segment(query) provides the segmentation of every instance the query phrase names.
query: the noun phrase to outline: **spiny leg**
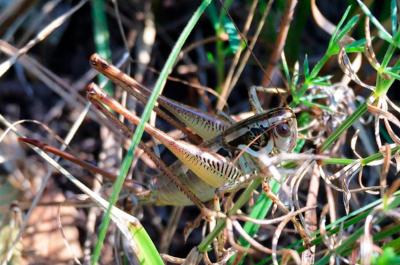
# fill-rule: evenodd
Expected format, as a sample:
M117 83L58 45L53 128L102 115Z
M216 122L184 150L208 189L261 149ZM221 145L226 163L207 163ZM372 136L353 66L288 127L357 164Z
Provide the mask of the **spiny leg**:
M172 172L165 164L161 159L154 154L148 146L141 142L140 141L139 146L155 163L165 175L167 177L174 183L179 190L183 193L200 209L206 208L199 198L181 182L179 178L174 174ZM122 130L125 135L130 138L133 136L130 130L113 115L109 111L105 109L103 105L95 100L90 100L97 108L100 111L109 119Z
M173 169L177 166L167 167L162 160L155 155L145 144L139 142L139 147L152 159L155 164L159 166L161 171L167 176L169 180L173 182L175 186L193 202L201 211L201 216L208 221L210 221L216 218L225 218L225 215L217 211L211 210L205 206L199 198L183 183L179 177L171 171L177 172ZM108 111L105 108L101 103L90 97L90 101L105 115L115 124L125 132L128 136L132 135L127 127L123 124L113 115ZM211 186L207 188L212 188Z
M157 101L164 108L174 116L178 120L204 139L207 140L213 138L222 132L222 131L231 124L224 120L195 108L183 104L167 98L160 96ZM120 86L133 96L140 100L143 104L147 104L147 99L151 93L151 90L147 88L128 75L119 70L119 69L106 61L97 54L93 54L90 60L91 64L95 69ZM174 120L171 121L170 117L158 107L154 107L155 111L164 119L170 123L175 127L186 132L187 130L185 129Z
M160 169L164 174L167 177L172 181L179 190L181 192L187 196L202 212L210 214L208 210L197 196L182 183L163 162L163 161L154 154L148 146L139 142L139 146ZM75 163L93 173L102 175L112 181L115 181L117 177L113 174L97 167L78 158L70 153L62 151L56 148L40 142L36 140L27 138L19 138L20 141L36 146L47 152L49 152ZM121 130L125 136L130 138L132 134L128 128L109 112L100 104L96 102L91 102L102 112L109 118L111 122ZM149 195L149 191L144 192L143 187L137 184L133 181L125 181L123 185L133 191L138 196L142 197Z
M205 149L186 142L174 139L167 134L145 123L145 131L160 141L165 146L184 164L200 178L212 187L217 188L221 187L227 184L234 183L239 179L246 177L230 160L214 152L209 152ZM120 114L121 114L131 122L137 125L140 121L140 119L125 109L117 102L111 98L110 98L94 84L93 84L88 87L88 97L98 101Z
M91 66L99 72L104 75L126 91L132 96L139 100L144 106L147 102L148 98L151 93L149 89L142 85L134 79L124 73L115 66L109 63L97 54L93 54L90 59ZM198 136L194 135L191 131L186 128L184 124L172 118L157 106L155 106L154 111L163 119L169 123L174 127L180 130L185 133L190 140L195 143L199 143L201 142Z
M156 200L156 202L162 205L185 205L182 201L171 204L171 197L176 196L176 192L182 192L190 201L201 209L201 203L210 200L214 193L214 189L205 183L191 172L183 172L181 163L175 163L167 167L144 143L140 142L139 146L144 152L150 156L155 163L161 167L160 169L173 184L172 187L169 182L168 184L158 185ZM95 100L88 98L97 108L101 112L115 125L119 128L128 139L132 138L132 133L130 129L105 108L102 104ZM164 175L159 175L159 182L164 182Z

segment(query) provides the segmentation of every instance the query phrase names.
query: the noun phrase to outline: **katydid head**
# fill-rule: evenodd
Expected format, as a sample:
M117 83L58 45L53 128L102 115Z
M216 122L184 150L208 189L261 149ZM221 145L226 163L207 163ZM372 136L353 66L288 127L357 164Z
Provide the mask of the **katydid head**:
M296 145L297 137L297 122L294 114L290 109L291 115L292 113L291 117L283 121L275 126L271 134L271 138L273 139L274 143L274 150L280 152L289 152L293 150Z
M247 119L241 121L224 131L221 136L223 140L223 145L226 147L235 149L239 147L247 146L251 149L257 152L264 152L268 153L275 152L290 152L295 146L297 138L297 124L294 112L289 108L281 107L259 114L257 114Z

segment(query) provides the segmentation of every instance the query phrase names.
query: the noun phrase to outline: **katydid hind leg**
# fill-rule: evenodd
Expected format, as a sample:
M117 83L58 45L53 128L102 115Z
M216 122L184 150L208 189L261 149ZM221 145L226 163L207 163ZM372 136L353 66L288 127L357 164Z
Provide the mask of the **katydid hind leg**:
M238 178L242 176L241 170L226 158L216 153L207 151L207 150L186 142L174 139L167 134L145 123L145 131L157 139L165 146L184 164L200 178L212 187L218 188L230 183L236 182ZM117 102L111 98L110 98L95 85L93 84L88 87L88 97L97 100L123 116L136 125L140 123L140 119L125 109Z

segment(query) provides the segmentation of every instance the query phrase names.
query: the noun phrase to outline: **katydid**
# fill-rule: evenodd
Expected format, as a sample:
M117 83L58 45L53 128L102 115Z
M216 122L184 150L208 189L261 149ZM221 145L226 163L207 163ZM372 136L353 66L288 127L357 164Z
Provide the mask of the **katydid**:
M248 145L258 151L265 151L266 147L269 153L273 148L284 151L290 151L296 138L296 126L294 114L290 109L284 108L278 108L270 111L255 115L229 127L218 136L211 140L203 144L204 148L208 147L215 150L222 146L233 148L237 145L247 146ZM181 182L181 188L177 184L164 176L160 176L157 181L157 186L155 190L151 192L150 200L157 204L180 205L187 205L193 203L193 196L188 196L187 191L182 190L182 185L186 187L191 191L202 201L206 201L211 199L215 189L210 185L195 176L192 172L182 170L179 165L174 165L172 171L177 173ZM214 186L220 188L224 186L229 187L244 181L247 176L241 175L238 180L228 174L226 184L224 181L224 172L235 172L229 174L240 174L237 168L222 157L217 154L208 154L204 157L200 156L203 164L210 161L214 161L215 168L207 167L212 172L219 166L222 172L217 173L217 182L213 180ZM117 103L108 98L92 85L92 96L100 96L102 103L106 103L114 109L128 117L132 121L136 122L140 119L133 115L120 106L115 107ZM169 143L175 144L175 140L168 139ZM197 153L204 153L204 150L197 150ZM207 169L203 168L207 176L209 178ZM207 161L209 157L213 157L214 160ZM125 129L125 134L129 134L128 129ZM218 163L214 159L221 159ZM155 129L148 128L151 132ZM196 161L195 165L202 162ZM239 175L232 175L237 178ZM114 120L115 124L119 120ZM182 144L187 147L187 143ZM157 165L162 165L158 161ZM194 159L195 155L190 156ZM119 127L124 125L120 123ZM190 197L189 201L186 196ZM103 111L103 113L111 113ZM64 158L69 159L65 155ZM109 118L113 117L108 115Z
M255 99L255 90L250 91L252 107L256 112L254 116L236 123L227 119L221 119L214 115L209 114L161 96L158 100L159 105L165 109L191 130L203 138L204 142L200 147L181 141L177 141L164 133L150 126L146 126L146 131L158 139L192 171L182 170L180 165L173 165L172 172L178 172L179 180L171 182L171 177L160 177L158 181L157 194L154 199L157 204L175 204L172 194L183 192L191 201L176 199L176 204L188 204L195 199L187 193L191 192L202 201L210 200L215 189L228 190L233 189L248 178L250 174L245 174L234 164L229 159L215 153L222 147L232 151L248 146L256 152L270 153L274 151L292 151L297 138L297 129L295 115L289 108L278 108L265 112ZM90 60L92 66L145 104L151 91L121 71L116 67L108 63L95 53ZM115 101L109 98L94 86L90 85L89 97L99 108L101 104L108 105L111 109L124 115L133 123L137 123L140 119L133 115ZM170 122L175 123L174 119L157 107L157 113ZM103 110L106 115L113 120L112 115L108 114ZM114 124L118 124L118 120L114 120ZM194 202L198 207L199 203ZM142 145L142 149L147 148ZM189 190L185 191L186 186Z

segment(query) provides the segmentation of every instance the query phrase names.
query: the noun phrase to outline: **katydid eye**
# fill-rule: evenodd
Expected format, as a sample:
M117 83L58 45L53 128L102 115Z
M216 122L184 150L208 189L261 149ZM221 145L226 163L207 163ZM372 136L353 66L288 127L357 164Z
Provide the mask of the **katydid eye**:
M275 129L277 133L280 137L289 137L291 135L291 131L289 125L287 123L283 123L278 125L277 125L276 129Z

